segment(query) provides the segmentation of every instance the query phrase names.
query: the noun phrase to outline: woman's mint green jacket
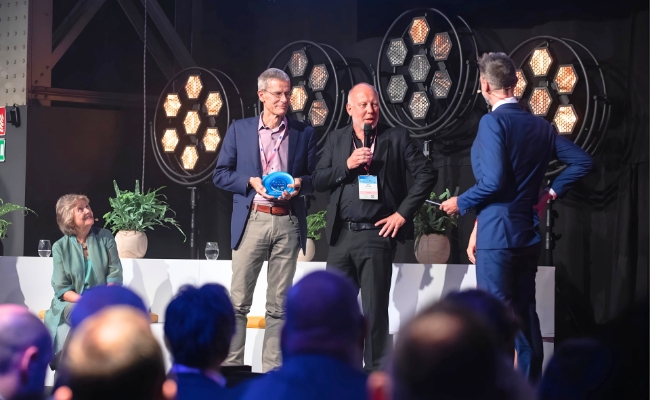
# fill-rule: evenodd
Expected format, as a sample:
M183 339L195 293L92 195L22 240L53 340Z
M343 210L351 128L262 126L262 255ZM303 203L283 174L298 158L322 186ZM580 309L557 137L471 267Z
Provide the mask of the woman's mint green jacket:
M57 338L58 326L64 322L62 316L65 306L70 303L62 299L63 294L71 290L79 294L83 293L85 278L85 264L82 246L78 243L74 235L66 235L52 245L53 265L53 273L51 283L54 290L54 295L50 309L45 312L44 322L53 340L53 349L55 353L61 350L66 337ZM86 240L88 253L97 285L104 285L111 283L122 284L123 280L122 266L118 254L115 239L109 230L93 227Z

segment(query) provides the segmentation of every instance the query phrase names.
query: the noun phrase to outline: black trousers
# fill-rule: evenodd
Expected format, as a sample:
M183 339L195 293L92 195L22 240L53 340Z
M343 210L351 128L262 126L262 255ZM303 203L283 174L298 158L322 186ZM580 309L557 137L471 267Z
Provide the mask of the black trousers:
M395 254L396 240L379 236L379 229L352 231L342 229L334 245L330 245L329 250L326 269L338 271L349 277L361 293L362 310L369 324L369 331L366 337L364 352L364 362L366 370L375 370L379 368L389 345L389 322L388 315L389 295L392 273L392 264Z

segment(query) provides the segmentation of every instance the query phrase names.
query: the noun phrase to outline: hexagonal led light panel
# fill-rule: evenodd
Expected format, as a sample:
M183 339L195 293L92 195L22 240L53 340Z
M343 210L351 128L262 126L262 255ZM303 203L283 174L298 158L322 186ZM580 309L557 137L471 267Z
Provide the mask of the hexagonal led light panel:
M183 123L186 131L186 134L191 135L195 135L197 132L201 123L201 120L198 111L194 110L189 110L185 118Z
M549 51L547 48L536 48L529 60L529 65L535 77L544 76L548 73L550 67L553 61Z
M324 89L327 83L329 76L327 68L324 64L320 64L314 66L311 73L309 77L309 82L308 84L311 89L315 91L320 91Z
M517 98L521 98L523 95L525 91L527 85L527 81L522 70L521 69L517 69L516 71L516 75L518 79L514 89L514 96Z
M309 119L314 127L322 126L325 124L329 111L327 106L324 100L315 100L312 104L308 113Z
M557 110L553 120L559 134L571 134L575 127L578 120L578 117L573 106L571 104L567 105L560 105Z
M554 80L557 86L557 94L571 94L575 88L578 78L577 74L573 66L574 65L560 65L556 73Z
M308 59L303 49L298 51L294 51L289 61L289 68L291 73L293 77L303 76L305 72L306 68L308 64Z
M447 71L435 71L431 86L435 99L445 98L447 97L452 83L451 79Z
M400 38L398 39L392 39L388 45L386 54L388 58L390 65L394 67L403 65L408 51L406 46L403 40Z
M304 110L306 103L308 95L306 89L302 86L293 86L291 94L290 103L291 111L295 112L299 112Z
M199 155L195 145L187 145L184 150L181 157L181 162L184 169L189 170L193 170L198 160Z
M429 100L423 90L418 92L414 92L409 103L409 109L414 119L423 119L426 117L430 104Z
M546 116L552 102L552 99L549 92L547 88L542 87L533 89L532 93L529 100L529 106L532 114L539 116Z
M409 35L414 45L421 45L425 43L430 30L428 23L424 17L415 17L412 21L411 25L409 29Z
M173 153L179 141L179 138L176 129L170 128L165 130L161 141L165 153Z
M407 84L403 75L396 75L391 77L386 89L388 94L389 99L391 103L402 103L406 94L408 88Z
M215 152L221 139L220 138L218 128L207 128L202 140L204 147L206 152Z
M181 102L177 94L168 94L163 106L167 117L176 117L181 106Z
M203 87L201 80L199 75L190 75L185 85L185 90L189 99L196 99L198 98Z
M413 82L425 82L430 69L430 65L425 55L415 55L412 59L410 64L408 68L410 74Z
M220 92L210 92L207 97L204 104L207 111L207 116L218 116L219 113L223 105L223 100Z
M432 42L431 48L434 60L439 61L447 60L451 51L452 46L452 42L447 32L443 32L441 33L436 33Z

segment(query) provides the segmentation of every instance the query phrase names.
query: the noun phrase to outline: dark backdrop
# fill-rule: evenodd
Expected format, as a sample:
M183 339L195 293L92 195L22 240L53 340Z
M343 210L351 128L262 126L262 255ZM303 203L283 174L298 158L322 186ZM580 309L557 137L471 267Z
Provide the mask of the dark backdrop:
M572 38L585 44L603 65L615 116L599 153L595 155L596 169L558 203L556 229L562 236L554 253L557 285L557 335L561 338L591 331L635 300L646 296L648 279L648 3L625 0L614 2L572 2L553 0L537 3L508 0L439 1L434 5L449 16L462 15L476 32L480 51L509 51L526 38L542 34ZM276 52L291 41L303 39L331 44L346 56L374 66L380 41L391 22L404 11L418 6L434 6L433 2L410 0L335 0L326 2L309 0L260 0L214 1L199 1L200 16L182 35L198 64L205 67L221 69L233 77L244 97L247 116L252 116L257 77ZM142 172L142 110L90 110L66 106L49 108L31 107L28 114L30 127L26 203L40 215L26 220L25 255L36 255L36 243L41 237L56 240L59 236L54 219L54 203L61 194L80 191L89 195L97 217L106 212L114 178L121 187L131 188ZM107 2L53 70L53 87L142 94L142 44L116 2ZM229 259L231 196L207 183L199 186L198 221L200 249L206 241L219 241L222 258ZM454 153L436 152L434 160L441 176L435 190L460 188L461 193L474 183L469 157L470 139ZM147 147L145 188L168 185L164 191L183 228L189 232L189 191L168 181L160 171ZM148 258L188 258L189 246L176 231L158 228L149 234ZM465 248L474 218L467 216L452 233L452 263L467 263ZM166 81L151 58L147 58L147 93L159 94ZM57 26L76 1L64 0L55 3L53 27ZM411 241L400 247L395 262L415 262ZM176 9L190 2L158 0L173 23ZM319 193L312 203L312 212L325 208L328 196ZM316 260L324 260L328 251L323 240L317 243ZM472 118L476 122L485 111L478 105ZM475 134L475 123L467 132Z

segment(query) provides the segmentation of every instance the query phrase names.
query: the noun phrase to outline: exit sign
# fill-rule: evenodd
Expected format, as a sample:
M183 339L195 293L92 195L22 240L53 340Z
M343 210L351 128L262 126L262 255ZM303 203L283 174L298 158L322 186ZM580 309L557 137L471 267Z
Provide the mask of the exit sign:
M5 162L5 140L4 138L0 138L0 162Z

